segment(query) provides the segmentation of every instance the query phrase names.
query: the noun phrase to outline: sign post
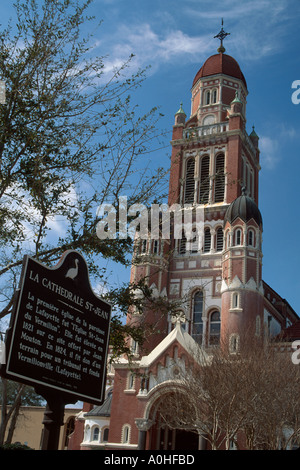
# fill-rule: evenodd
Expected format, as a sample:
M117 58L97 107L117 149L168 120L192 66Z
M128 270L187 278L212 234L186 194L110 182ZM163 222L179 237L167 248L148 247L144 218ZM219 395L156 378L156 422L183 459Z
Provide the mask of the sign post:
M6 340L6 364L2 365L1 374L9 379L34 386L37 392L48 401L43 423L44 427L43 449L57 448L60 427L63 422L64 406L68 403L74 403L79 400L102 405L105 394L106 365L110 324L111 306L93 293L90 285L87 266L83 257L74 250L66 252L55 267L50 268L28 256L24 257L20 286Z
M40 395L44 397L47 403L42 423L44 426L41 444L41 450L58 450L60 431L61 427L64 423L64 413L65 405L72 403L74 403L74 399L70 396L59 393L52 392L46 389L42 389L36 388L36 392Z

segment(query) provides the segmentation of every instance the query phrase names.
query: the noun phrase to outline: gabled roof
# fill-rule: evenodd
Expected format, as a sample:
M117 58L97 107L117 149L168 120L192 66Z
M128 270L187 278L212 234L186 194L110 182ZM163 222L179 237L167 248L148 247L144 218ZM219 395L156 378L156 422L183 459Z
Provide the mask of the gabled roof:
M112 398L112 392L110 391L102 405L94 407L92 410L84 414L84 417L101 416L106 417L110 417L111 406Z
M183 330L179 321L178 320L175 327L161 342L155 349L150 352L150 354L141 358L140 365L141 368L145 368L149 367L176 341L190 354L197 353L194 357L199 357L199 345L195 341L188 333ZM202 353L206 358L206 354L203 350Z

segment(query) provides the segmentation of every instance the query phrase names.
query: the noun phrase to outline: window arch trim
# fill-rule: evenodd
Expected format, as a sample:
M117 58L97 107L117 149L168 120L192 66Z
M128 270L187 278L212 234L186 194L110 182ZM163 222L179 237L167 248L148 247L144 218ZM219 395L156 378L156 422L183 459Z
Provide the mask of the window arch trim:
M109 428L108 426L104 426L101 431L101 442L103 442L103 443L108 441L109 435Z
M255 247L255 233L253 229L251 228L248 229L247 238L248 246L253 247Z
M229 352L232 354L236 354L239 352L240 346L240 338L239 334L235 333L234 333L230 335L229 342Z
M217 88L213 88L211 91L211 100L212 104L216 104L217 102L218 96L218 92Z
M94 441L99 441L100 437L100 429L98 425L96 425L92 427L91 432L91 440Z
M210 104L211 96L211 90L206 90L205 95L205 105L209 105Z
M219 310L217 309L212 309L208 316L209 321L208 336L208 344L211 346L216 346L220 344L221 324L221 314Z
M122 428L122 433L121 442L124 444L129 444L130 442L131 426L128 424L124 424Z
M234 246L242 246L242 237L243 231L242 233L242 228L238 227L234 229Z
M204 235L203 252L205 253L209 253L211 250L211 230L209 227L205 227L204 230Z
M220 227L216 227L216 251L219 252L223 251L224 247L224 233L223 228L219 226Z
M199 195L198 199L200 204L206 204L209 202L210 182L210 155L208 154L204 154L206 155L201 156L199 164L200 169L199 186Z
M218 102L218 88L214 87L215 88L210 88L205 90L204 95L204 106L215 104Z
M197 288L191 293L192 297L192 313L191 317L192 321L191 323L192 329L192 336L197 343L202 344L203 332L204 334L203 327L204 305L204 293L202 289Z
M190 203L194 203L195 181L195 158L194 156L192 157L188 157L185 162L184 181L184 203L186 204Z
M225 191L225 154L224 152L220 152L215 155L215 172L214 193L214 201L215 203L222 202L224 201Z

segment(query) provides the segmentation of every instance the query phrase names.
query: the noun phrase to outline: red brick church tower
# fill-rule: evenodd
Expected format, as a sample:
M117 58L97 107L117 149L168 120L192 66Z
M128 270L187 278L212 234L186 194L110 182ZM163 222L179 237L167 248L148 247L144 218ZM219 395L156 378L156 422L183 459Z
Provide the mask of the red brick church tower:
M246 129L247 83L239 65L234 58L224 53L223 40L227 34L222 28L218 36L222 43L218 52L207 59L193 79L191 93L191 113L188 119L181 104L175 116L172 139L172 150L168 207L189 205L192 216L189 237L183 230L180 238L171 231L170 238L154 237L137 241L131 272L132 282L144 278L155 295L177 303L178 307L175 317L156 310L146 309L142 314L132 311L128 315L128 322L140 322L153 327L154 332L143 346L131 342L135 360L130 366L124 357L114 364L113 392L110 413L109 435L106 449L197 449L205 446L194 434L168 429L160 422L159 406L170 389L179 367L184 367L188 353L195 342L207 351L226 341L232 350L238 348L242 332L246 330L251 334L259 336L276 334L298 318L288 303L262 280L262 217L258 207L258 184L260 168L258 138L254 130L249 135ZM200 209L201 224L197 226L196 208Z

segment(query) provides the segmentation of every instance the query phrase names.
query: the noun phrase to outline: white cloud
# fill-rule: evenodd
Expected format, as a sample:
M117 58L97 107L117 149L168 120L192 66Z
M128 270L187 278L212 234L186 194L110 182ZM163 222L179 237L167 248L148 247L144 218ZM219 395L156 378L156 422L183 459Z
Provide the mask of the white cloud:
M153 13L148 13L146 21L141 21L138 15L134 15L131 22L117 20L113 30L108 29L108 34L101 41L108 53L109 61L106 65L106 71L110 71L124 62L131 53L136 54L134 63L137 68L151 65L156 72L160 65L173 61L173 64L194 61L198 63L213 51L217 49L217 40L213 37L219 30L221 17L224 17L224 29L231 33L225 45L234 57L257 61L278 51L281 46L282 39L289 29L287 21L294 18L286 0L256 0L245 2L238 0L225 0L212 3L207 0L201 1L201 9L198 2L189 1L176 9L176 14L167 12L169 3L163 4L157 9L153 8ZM170 18L166 24L166 14Z
M279 146L278 141L267 136L261 136L259 140L260 153L261 157L261 166L266 169L274 169L280 160L279 151Z
M205 35L201 36L192 37L180 30L171 30L161 34L156 34L149 23L145 23L134 26L122 25L118 30L118 35L107 59L105 61L105 72L110 73L124 63L131 54L135 55L131 65L137 69L150 65L155 72L159 67L162 64L185 59L189 60L193 59L199 63L199 56L205 57L210 50L210 42L211 38Z
M35 208L30 195L21 185L14 184L14 186L7 190L1 201L2 206L8 208L9 210L18 212L22 218L21 226L23 227L23 233L26 238L26 242L32 249L34 246L34 241L36 237L38 229L41 223L42 219L41 213ZM46 224L47 230L51 230L51 238L57 239L56 238L64 236L67 230L68 224L67 218L63 215L58 215L53 209L53 214L48 216ZM62 206L64 204L70 208L70 213L74 214L77 212L78 198L75 187L72 185L60 195L60 202ZM48 190L50 194L52 189L49 186Z
M276 135L276 138L271 137L266 135L260 136L259 140L259 144L261 159L261 166L266 169L270 170L275 169L278 164L281 160L281 156L284 148L286 153L286 148L292 141L292 144L297 143L299 139L299 134L296 128L293 127L287 123L283 122L274 124L274 135Z
M283 37L289 30L289 20L293 20L295 13L287 0L255 0L244 2L237 0L223 0L221 3L217 2L212 3L204 0L201 9L194 9L190 8L188 12L191 18L195 18L200 22L204 20L209 20L212 25L214 20L219 22L222 16L224 19L224 30L230 32L230 36L225 41L233 56L237 58L243 57L243 59L256 61L278 52L283 43Z

